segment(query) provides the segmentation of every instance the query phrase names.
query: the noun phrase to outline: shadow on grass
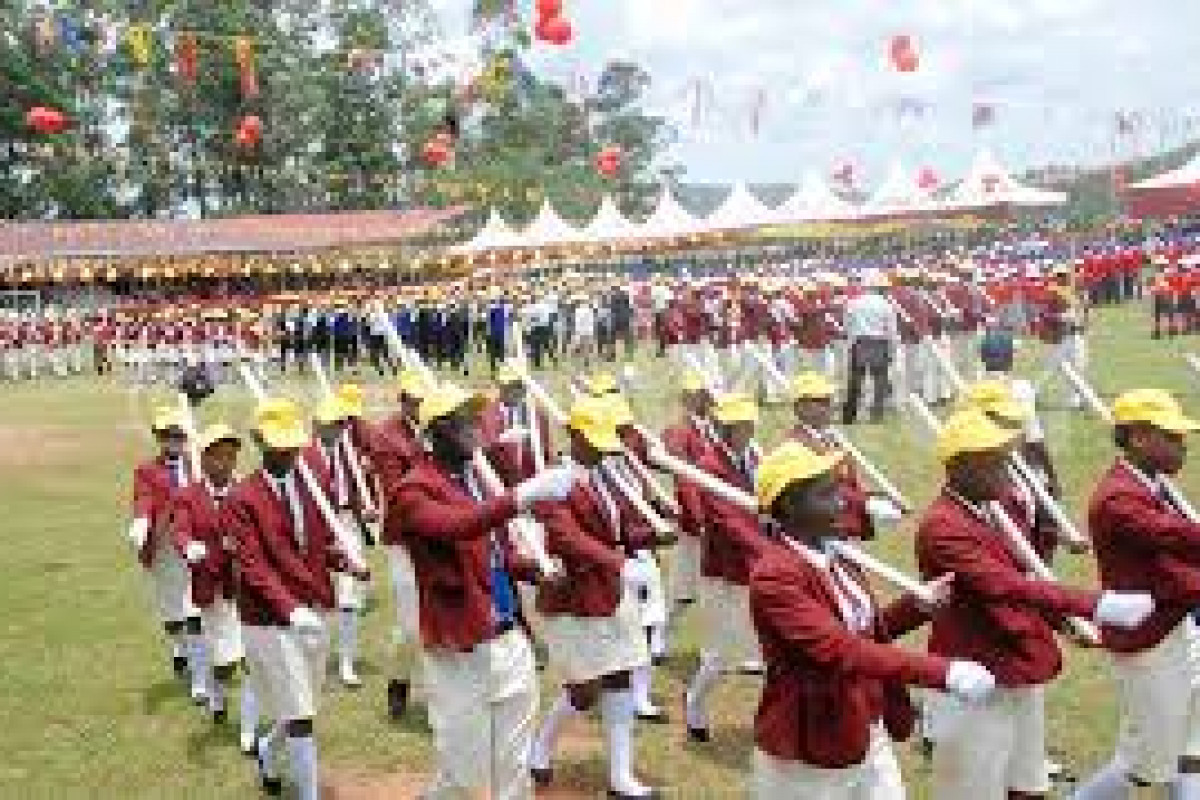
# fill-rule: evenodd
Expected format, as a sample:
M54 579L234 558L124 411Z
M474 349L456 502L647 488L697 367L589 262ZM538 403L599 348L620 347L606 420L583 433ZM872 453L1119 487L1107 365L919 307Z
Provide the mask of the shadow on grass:
M143 712L149 715L157 714L166 706L191 706L190 700L187 696L186 686L177 679L172 678L158 681L145 688L142 693L143 697Z
M750 759L754 738L753 732L749 726L722 725L714 720L710 732L711 740L705 743L697 743L687 742L684 746L689 754L714 765L732 770L739 774L747 774L750 768Z

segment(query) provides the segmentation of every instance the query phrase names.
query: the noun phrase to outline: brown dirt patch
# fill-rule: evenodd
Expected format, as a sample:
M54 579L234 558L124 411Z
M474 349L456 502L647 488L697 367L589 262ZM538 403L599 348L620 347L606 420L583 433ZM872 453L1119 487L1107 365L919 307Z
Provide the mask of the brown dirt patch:
M86 448L78 430L57 426L20 425L0 425L0 471L9 471L77 463L81 462Z
M419 797L421 792L430 782L430 775L421 773L364 774L345 770L324 770L322 777L322 796L330 800L406 800ZM579 800L595 796L595 792L587 792L566 788L552 788L545 791L538 791L536 796L541 800Z

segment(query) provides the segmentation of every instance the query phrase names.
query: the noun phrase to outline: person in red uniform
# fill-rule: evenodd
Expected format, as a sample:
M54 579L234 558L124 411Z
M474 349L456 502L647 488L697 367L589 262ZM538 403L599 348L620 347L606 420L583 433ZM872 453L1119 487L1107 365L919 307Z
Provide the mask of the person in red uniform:
M668 592L671 604L670 615L674 616L686 606L695 602L700 576L701 551L705 525L704 500L700 488L685 479L677 478L675 482L676 503L679 508L678 525L682 535L677 543L671 562ZM712 392L698 373L690 370L684 375L681 388L682 420L662 431L663 444L672 455L690 463L700 463L707 455L717 437L710 415L713 404Z
M235 600L236 579L231 545L221 524L221 510L231 491L241 440L227 424L215 423L199 434L197 448L200 456L202 477L178 493L172 510L172 532L177 549L184 554L190 569L193 601L199 609L211 673L208 689L209 709L216 724L224 723L227 715L226 700L230 685L244 654ZM251 680L243 681L240 708L240 747L248 755L253 754L256 742L257 702Z
M842 483L835 473L842 452L817 453L796 442L786 443L765 457L758 471L756 494L761 510L771 518L775 535L754 564L749 582L752 619L767 664L766 679L755 718L752 793L757 799L816 798L823 800L859 800L863 798L903 798L904 790L890 738L905 739L916 716L905 690L906 684L951 691L966 701L981 701L995 685L989 671L980 665L902 649L890 642L927 621L929 609L912 596L904 596L886 608L878 606L863 575L828 547L842 536L835 531L843 512ZM951 590L951 575L926 586L935 603L944 601Z
M834 404L835 386L827 376L818 372L806 372L797 376L790 387L796 424L788 437L821 454L840 449L828 430L833 422L835 411ZM885 498L874 498L862 483L855 465L848 459L842 459L834 470L841 484L844 509L837 529L844 537L857 540L869 540L876 537L875 523L871 511L872 504L883 519L896 520L902 514Z
M934 655L978 661L990 670L1000 687L987 703L968 707L944 695L933 699L927 735L933 743L933 796L940 799L975 797L988 800L1046 797L1050 789L1045 746L1044 686L1057 676L1063 663L1054 632L1068 616L1130 626L1140 623L1154 608L1149 595L1072 589L1027 576L1028 566L1015 555L999 522L997 505L1010 489L1007 465L1018 432L1002 429L977 408L966 408L947 419L937 439L937 454L946 471L945 485L920 522L916 536L917 561L925 579L953 573L956 587L950 602L934 616L927 650Z
M646 520L639 514L624 491L629 485L609 460L623 451L609 398L584 397L574 405L568 423L571 457L587 479L581 478L564 502L542 504L536 513L545 528L547 551L561 562L565 580L539 592L537 608L542 617L551 660L566 687L547 714L531 754L530 767L539 786L551 780L550 762L557 733L566 718L598 703L605 736L610 798L657 798L657 792L641 783L633 772L633 731L636 709L630 673L649 664L650 659L634 589L644 584L644 560L638 555L657 546L655 534Z
M484 400L448 383L426 389L419 411L419 426L430 447L428 456L417 461L389 498L414 564L419 592L423 667L437 768L435 780L423 796L435 800L472 796L482 790L494 797L530 797L533 789L527 763L538 699L532 648L522 625L515 581L537 579L533 565L510 545L503 527L536 502L564 500L576 484L573 467L550 468L512 489L489 495L471 459L482 443L477 429Z
M318 758L313 728L329 649L325 618L335 605L333 571L354 571L336 545L330 522L322 513L314 492L331 496L330 475L309 465L313 485L303 478L299 455L309 439L299 407L290 400L265 399L256 407L253 438L261 453L261 467L236 484L222 509L220 523L233 542L238 578L236 595L247 662L260 693L261 708L274 723L269 734L258 741L257 752L260 778L265 791L277 795L281 790L277 761L285 741L296 795L302 800L318 798Z
M692 741L703 742L710 740L707 699L726 670L747 667L761 669L758 647L749 622L749 573L764 538L756 515L706 491L703 496L705 524L701 565L701 607L705 621L704 643L699 667L692 677L685 698L685 723ZM712 413L719 437L698 467L745 491L752 492L759 454L753 438L759 412L752 398L736 393L719 397Z
M1194 647L1195 626L1190 614L1200 603L1200 519L1170 487L1169 478L1181 472L1186 456L1185 436L1200 430L1200 422L1186 417L1175 398L1160 390L1142 389L1122 394L1113 404L1114 438L1120 454L1094 490L1088 510L1088 524L1102 585L1108 589L1151 592L1156 602L1156 610L1142 625L1126 630L1104 628L1103 636L1117 680L1122 720L1114 758L1082 787L1076 795L1081 800L1119 800L1133 796L1136 787L1168 787L1170 798L1200 798L1200 752L1195 751L1195 677L1188 651Z
M390 717L394 720L402 718L406 712L410 698L412 665L416 654L413 645L420 635L416 578L409 553L404 544L404 521L395 504L395 494L411 469L426 456L417 425L420 401L430 387L425 377L414 370L405 370L398 376L399 408L395 414L373 426L364 439L365 448L379 481L384 510L381 539L388 558L395 611L393 638L396 648L392 675L387 684L387 703Z
M501 365L496 380L499 390L499 398L485 407L481 419L481 432L489 457L505 485L512 486L536 474L539 464L543 467L554 460L549 418L544 411L536 407L526 390L520 374L514 366L506 363Z
M158 612L165 630L172 643L172 664L176 675L184 677L191 673L193 701L200 703L205 701L202 665L201 619L191 600L188 570L182 554L175 546L170 535L170 516L177 494L194 480L185 457L187 443L186 426L179 407L165 406L156 409L151 427L160 451L155 458L137 466L134 473L132 521L127 534L137 552L139 561L152 580Z

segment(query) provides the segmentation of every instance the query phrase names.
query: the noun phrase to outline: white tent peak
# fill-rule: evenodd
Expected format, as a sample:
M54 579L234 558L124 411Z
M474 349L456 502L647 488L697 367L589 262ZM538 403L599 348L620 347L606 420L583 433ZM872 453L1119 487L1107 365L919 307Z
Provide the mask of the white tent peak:
M521 240L512 228L503 218L497 209L493 207L490 211L485 225L467 242L453 248L453 252L460 253L473 253L519 246Z
M610 195L605 195L595 215L582 231L582 237L585 242L592 243L597 243L638 238L637 226L623 215Z
M965 178L958 184L946 199L945 206L956 209L983 208L991 206L1014 205L1034 206L1063 204L1069 199L1067 194L1029 186L1019 183L988 148L978 151Z
M702 228L695 218L685 210L675 197L669 186L664 184L654 209L637 229L638 236L642 238L652 238L661 237L666 238L687 236L700 232Z
M1164 189L1190 187L1200 182L1200 153L1197 153L1193 158L1183 165L1175 169L1136 183L1130 184L1128 188L1133 189Z
M849 219L857 214L854 205L836 194L825 179L816 170L809 170L803 176L795 192L773 212L777 222L784 223L807 221Z
M520 235L522 245L528 247L550 247L580 241L582 237L580 231L563 220L554 209L548 199L544 199L537 215L523 230Z
M740 179L734 185L722 204L705 219L704 224L709 230L733 230L754 227L774 222L774 214L770 209L751 193L746 183Z

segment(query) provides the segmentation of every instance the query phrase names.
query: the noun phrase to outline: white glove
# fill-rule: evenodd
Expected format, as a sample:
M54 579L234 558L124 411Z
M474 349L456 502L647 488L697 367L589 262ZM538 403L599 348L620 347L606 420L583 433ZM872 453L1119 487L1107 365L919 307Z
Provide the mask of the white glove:
M185 560L190 564L195 564L201 561L206 557L208 552L206 546L203 542L196 540L191 540L186 545L184 551Z
M986 667L972 661L952 661L946 674L946 684L947 690L961 699L969 703L977 703L987 698L995 688L995 678Z
M898 522L903 518L903 513L888 497L870 496L866 505L868 514L876 525L890 525Z
M290 626L303 636L311 635L318 636L324 632L324 623L321 617L306 606L296 606L289 615L288 621Z
M137 550L141 550L145 545L149 532L150 525L148 519L143 517L135 519L130 526L127 534L130 541Z
M1123 628L1133 628L1139 626L1153 613L1155 605L1153 598L1149 593L1137 592L1106 591L1101 596L1094 613L1094 619L1097 623Z
M566 498L574 486L577 479L577 472L575 466L561 466L543 470L517 486L515 492L518 505L522 508L528 508L531 504L541 501L560 501Z
M626 586L632 588L638 588L643 586L648 582L647 577L646 563L638 558L625 559L621 574L622 583Z
M508 428L496 438L497 443L508 445L522 443L529 435L529 431L525 427L517 426Z

